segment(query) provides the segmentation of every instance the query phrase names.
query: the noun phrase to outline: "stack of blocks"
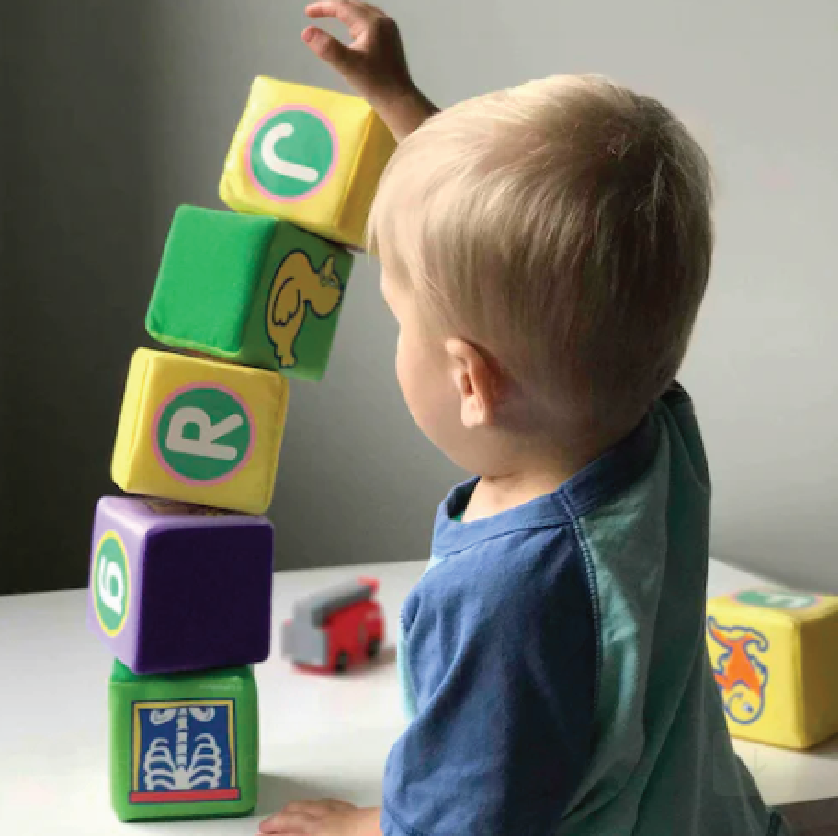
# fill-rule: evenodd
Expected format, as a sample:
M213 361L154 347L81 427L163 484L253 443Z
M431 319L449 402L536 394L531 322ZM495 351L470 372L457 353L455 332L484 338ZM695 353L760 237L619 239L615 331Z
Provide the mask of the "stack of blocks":
M111 804L122 821L248 814L256 804L258 752L257 697L252 665L268 658L270 646L273 527L264 514L272 498L289 394L288 376L316 380L324 375L352 263L347 247L360 247L368 210L379 176L395 145L392 136L365 101L354 97L259 77L254 84L224 167L219 195L236 213L182 205L174 215L146 319L146 329L159 343L189 351L189 355L138 348L131 360L112 462L112 480L130 496L101 498L97 506L93 533L88 608L88 622L116 657L109 686Z

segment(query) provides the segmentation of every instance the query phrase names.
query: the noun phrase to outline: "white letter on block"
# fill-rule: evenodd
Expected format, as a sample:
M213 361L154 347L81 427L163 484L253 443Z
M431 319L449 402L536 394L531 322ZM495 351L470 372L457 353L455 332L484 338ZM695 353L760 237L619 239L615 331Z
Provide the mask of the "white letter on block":
M99 589L99 598L101 603L116 614L121 616L123 612L123 601L125 594L125 583L120 565L114 561L103 562L104 558L100 562L98 585ZM116 594L111 593L111 580L116 580Z
M813 598L806 595L798 595L781 592L779 593L768 593L766 596L766 605L770 607L785 609L793 609L802 608L812 604Z
M300 164L292 163L281 158L276 154L275 147L278 140L290 137L294 130L290 123L280 123L272 128L265 134L260 151L265 164L273 171L280 175L308 183L315 183L319 176L317 169Z
M237 449L232 446L219 444L214 441L243 425L243 418L237 414L230 415L215 425L204 411L196 407L189 406L181 408L172 416L166 436L166 447L172 451L219 460L230 461L235 460L238 454ZM197 424L199 431L198 440L186 439L183 433L188 424Z

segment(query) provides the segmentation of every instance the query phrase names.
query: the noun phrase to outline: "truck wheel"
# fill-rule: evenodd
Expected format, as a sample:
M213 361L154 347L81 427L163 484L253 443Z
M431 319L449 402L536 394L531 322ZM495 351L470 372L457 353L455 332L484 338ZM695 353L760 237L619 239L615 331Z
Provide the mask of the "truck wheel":
M377 657L380 651L381 647L381 639L377 638L371 638L368 643L367 648L367 655L369 659L373 659Z
M349 658L346 652L341 652L336 656L335 663L335 673L342 673L346 671L349 663Z

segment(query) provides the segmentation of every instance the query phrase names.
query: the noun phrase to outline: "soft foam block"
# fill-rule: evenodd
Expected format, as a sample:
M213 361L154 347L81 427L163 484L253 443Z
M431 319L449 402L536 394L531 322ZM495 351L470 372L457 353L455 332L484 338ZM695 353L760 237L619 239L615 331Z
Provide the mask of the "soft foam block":
M213 210L185 205L177 209L166 243L158 277L146 317L146 330L157 340L170 346L190 348L241 364L282 371L285 375L318 380L325 372L353 260L351 255L343 248L274 218Z
M733 595L709 599L707 611L707 638L714 676L720 690L730 732L734 736L792 748L806 748L836 733L837 729L837 597L767 589L743 591Z
M113 808L121 821L245 815L253 811L256 803L258 775L258 712L256 686L251 668L242 667L167 676L139 676L115 660L108 690L111 798Z
M271 501L288 402L288 381L277 373L142 348L135 352L130 365L111 466L113 480L126 492L156 496L256 514L264 513Z
M270 607L273 555L273 527L266 518L229 514L213 509L154 499L105 496L97 504L93 531L88 598L88 624L114 655L136 673L149 674L249 664L266 660L270 649Z
M395 142L389 130L364 99L332 91L294 84L260 76L255 79L240 123L235 133L220 183L220 198L232 209L242 212L268 214L287 219L304 228L330 239L354 246L361 246L370 205L383 169L395 147Z

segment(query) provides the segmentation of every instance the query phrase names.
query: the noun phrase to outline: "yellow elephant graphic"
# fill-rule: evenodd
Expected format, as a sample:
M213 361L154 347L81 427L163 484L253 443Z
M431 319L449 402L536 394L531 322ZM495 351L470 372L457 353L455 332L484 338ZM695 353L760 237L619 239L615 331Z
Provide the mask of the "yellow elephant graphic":
M316 272L308 255L300 250L289 254L278 267L269 296L266 314L266 325L268 336L275 349L275 353L281 368L294 367L297 363L293 348L307 312L307 304L316 317L324 318L330 315L340 303L343 292L341 282L334 269L334 256L329 256L322 265L320 271Z

